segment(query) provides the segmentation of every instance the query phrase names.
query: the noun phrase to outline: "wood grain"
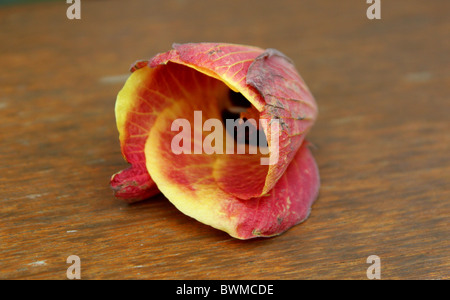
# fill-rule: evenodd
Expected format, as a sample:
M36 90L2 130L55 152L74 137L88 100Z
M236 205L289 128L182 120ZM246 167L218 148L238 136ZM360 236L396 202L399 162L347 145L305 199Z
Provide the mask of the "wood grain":
M382 1L382 20L366 19L367 1L236 1L140 1L82 1L82 20L67 20L65 1L0 7L0 243L0 279L65 279L68 255L79 255L84 279L366 279L367 256L377 254L381 259L382 279L450 279L449 239L450 195L450 109L449 4L447 0L426 2L418 0ZM319 197L308 220L276 238L239 241L183 215L161 196L131 206L114 199L108 184L111 174L127 166L121 157L113 112L115 97L123 83L130 65L135 61L169 49L173 42L197 42L201 41L230 42L277 48L293 59L319 103L319 118L308 138L315 146L313 153L318 161L322 183Z

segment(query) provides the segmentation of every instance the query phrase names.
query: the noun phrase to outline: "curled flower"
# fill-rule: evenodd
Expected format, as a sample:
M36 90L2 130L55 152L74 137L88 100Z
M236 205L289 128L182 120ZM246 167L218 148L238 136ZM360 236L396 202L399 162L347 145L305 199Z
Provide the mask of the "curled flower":
M115 111L122 153L131 166L111 177L111 185L117 197L132 202L144 199L161 192L183 213L240 239L278 235L307 218L312 204L317 197L320 183L318 169L305 140L305 136L315 121L318 111L316 102L290 59L277 50L230 44L210 43L174 44L173 50L157 55L148 61L138 61L131 69L132 73L117 98Z

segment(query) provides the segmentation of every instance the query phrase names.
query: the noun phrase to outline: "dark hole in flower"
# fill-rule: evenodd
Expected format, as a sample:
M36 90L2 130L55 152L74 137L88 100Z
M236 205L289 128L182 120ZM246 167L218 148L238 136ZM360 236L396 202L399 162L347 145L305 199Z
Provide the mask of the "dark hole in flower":
M229 98L232 106L229 107L222 110L221 114L223 123L228 133L233 136L236 143L257 146L267 147L268 145L265 134L262 128L258 129L259 125L257 120L249 120L246 118L240 118L241 112L244 112L253 105L240 93L237 93L231 90L229 92Z
M229 98L233 106L245 108L249 108L251 107L251 103L240 93L239 92L235 92L230 89L229 92Z

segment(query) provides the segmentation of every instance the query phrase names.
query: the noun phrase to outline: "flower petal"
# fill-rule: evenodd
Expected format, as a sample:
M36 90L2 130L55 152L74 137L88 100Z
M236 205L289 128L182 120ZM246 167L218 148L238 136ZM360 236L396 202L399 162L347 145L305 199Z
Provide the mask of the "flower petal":
M247 74L246 80L247 84L255 88L263 97L266 103L261 114L261 119L278 119L281 123L282 131L278 145L269 145L270 148L279 147L279 157L285 158L278 160L278 163L270 166L263 191L260 193L263 195L272 189L272 188L285 171L302 143L306 134L312 126L317 116L317 105L312 95L290 59L276 49L268 49L264 53L257 57L250 67ZM270 142L272 133L268 132L267 140Z
M266 196L244 200L240 199L224 191L216 184L213 174L214 157L210 157L207 161L205 156L195 165L196 155L187 155L180 157L173 154L167 144L167 139L172 136L165 129L166 125L170 125L172 117L168 111L158 122L162 126L154 127L147 143L145 151L152 154L147 161L147 167L162 193L183 213L203 223L224 231L239 239L247 239L255 237L266 237L280 234L296 224L300 223L308 217L311 206L318 194L319 178L317 167L315 161L305 143L297 153L284 174L271 191Z
M116 197L124 200L130 203L136 202L142 200L149 198L159 193L159 191L156 185L149 175L147 170L145 164L139 163L134 163L128 168L113 175L110 183Z

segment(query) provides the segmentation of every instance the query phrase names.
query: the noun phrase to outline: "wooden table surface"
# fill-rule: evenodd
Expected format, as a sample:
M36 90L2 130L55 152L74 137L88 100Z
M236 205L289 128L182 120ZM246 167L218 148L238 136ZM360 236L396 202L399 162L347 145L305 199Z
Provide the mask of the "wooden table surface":
M450 279L450 133L450 32L450 1L381 1L381 20L368 20L366 1L309 0L305 1L198 1L178 0L156 1L82 1L81 20L67 20L65 1L0 6L0 260L0 279L66 279L67 256L76 255L81 258L81 279L366 279L367 256L380 256L382 279ZM315 145L313 152L319 166L322 183L319 197L308 220L276 238L241 241L183 215L163 195L131 206L114 198L109 186L110 175L128 165L122 160L114 116L115 98L127 75L130 63L170 49L172 42L197 42L201 41L231 42L279 49L293 59L319 104L319 117L308 138Z

